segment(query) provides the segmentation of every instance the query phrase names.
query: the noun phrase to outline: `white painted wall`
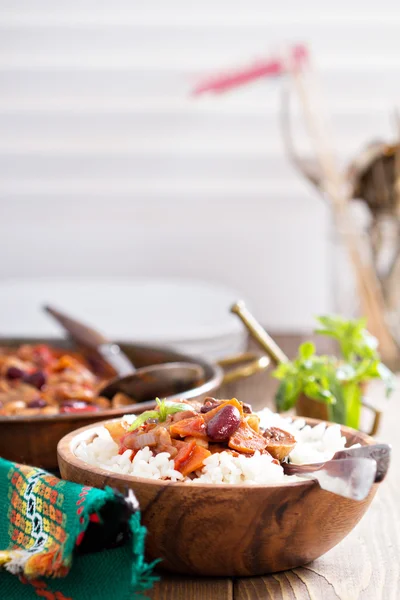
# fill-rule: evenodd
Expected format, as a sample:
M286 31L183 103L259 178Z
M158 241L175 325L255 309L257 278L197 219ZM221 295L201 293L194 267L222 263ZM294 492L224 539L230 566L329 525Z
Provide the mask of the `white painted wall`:
M0 0L0 278L43 275L168 275L206 278L234 286L251 299L259 317L273 328L306 328L314 315L331 308L329 264L328 216L320 200L298 177L284 158L277 118L279 85L265 80L230 95L192 100L188 92L203 74L261 58L283 42L304 41L310 43L321 77L343 161L349 159L365 141L390 133L390 112L398 101L400 89L400 4L396 0L323 3L313 0L274 2L263 0L145 0Z

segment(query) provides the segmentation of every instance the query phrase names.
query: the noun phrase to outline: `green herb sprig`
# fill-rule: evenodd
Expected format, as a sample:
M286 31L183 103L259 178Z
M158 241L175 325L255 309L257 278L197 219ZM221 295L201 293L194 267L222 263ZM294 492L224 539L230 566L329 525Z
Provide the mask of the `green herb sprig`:
M341 353L341 357L322 355L316 355L314 343L308 342L301 345L296 359L279 365L272 375L281 381L275 398L278 410L288 410L294 406L301 394L327 405L330 420L358 428L360 419L362 400L362 384L377 377L384 382L388 398L394 389L394 377L390 370L381 362L377 349L378 345L377 340L365 329L365 319L349 320L334 316L324 316L316 318L320 326L315 333L328 336L337 340Z
M131 425L128 430L129 432L135 430L145 423L150 418L159 420L157 422L165 422L168 416L183 411L190 410L190 406L188 404L178 403L167 403L165 398L163 401L156 397L157 410L152 410L146 411L140 415L135 420Z
M346 361L357 361L361 359L372 359L379 360L378 347L378 340L367 331L366 326L366 321L364 318L351 320L347 320L339 316L321 316L316 319L320 326L314 333L331 337L337 340L343 357Z

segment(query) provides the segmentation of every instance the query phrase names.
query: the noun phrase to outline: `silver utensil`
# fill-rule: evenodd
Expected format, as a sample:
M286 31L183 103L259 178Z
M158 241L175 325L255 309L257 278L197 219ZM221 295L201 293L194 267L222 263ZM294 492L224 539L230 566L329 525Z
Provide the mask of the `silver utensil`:
M116 343L110 341L99 332L88 326L74 319L62 312L50 306L45 306L44 310L49 314L68 332L70 336L76 343L89 349L97 354L108 364L112 367L119 377L123 377L134 373L136 369L130 360Z
M341 458L321 463L309 465L293 465L283 463L284 472L288 475L296 475L316 481L322 489L343 497L359 501L364 500L368 495L375 480L377 469L377 464L375 460L371 458L357 458Z
M47 305L45 309L52 317L56 319L77 343L93 351L112 367L118 375L97 391L99 395L112 399L116 393L121 392L138 402L153 400L157 397L167 397L182 393L200 384L204 378L204 368L195 363L179 362L157 364L136 369L130 360L116 343L110 341L100 333L88 326Z
M391 446L387 444L372 444L374 445L363 446L355 448L344 449L340 451L336 452L332 460L351 458L370 458L376 461L377 466L375 478L376 483L381 482L385 477L389 467L391 455Z
M114 379L104 386L99 392L100 395L112 399L116 393L121 392L139 402L153 400L157 397L164 398L178 395L199 385L204 379L204 369L199 365L194 363L176 362L149 366L137 369L132 375Z

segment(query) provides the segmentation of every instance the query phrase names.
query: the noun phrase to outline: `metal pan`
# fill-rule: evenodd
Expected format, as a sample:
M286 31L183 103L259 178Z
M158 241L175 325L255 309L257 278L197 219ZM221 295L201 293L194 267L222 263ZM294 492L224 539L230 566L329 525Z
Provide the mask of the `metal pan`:
M34 465L49 469L57 469L57 443L63 436L76 429L105 419L116 418L128 413L136 414L153 407L155 402L150 401L92 413L26 416L0 416L0 456L12 461ZM267 368L269 364L269 358L251 353L242 354L224 359L215 365L203 359L178 353L168 348L120 343L121 348L138 368L150 365L171 362L192 362L202 366L205 374L203 383L199 386L179 394L179 399L202 401L206 397L215 393L223 383L230 383L244 377L248 377ZM64 339L12 339L0 338L0 345L15 347L25 343L29 344L44 343L57 348L74 349L73 345ZM167 400L175 400L176 396L169 396Z

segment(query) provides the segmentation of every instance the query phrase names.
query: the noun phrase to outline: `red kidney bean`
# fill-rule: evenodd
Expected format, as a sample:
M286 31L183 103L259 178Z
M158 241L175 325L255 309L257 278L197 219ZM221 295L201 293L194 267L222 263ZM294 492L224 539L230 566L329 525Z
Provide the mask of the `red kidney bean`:
M6 373L6 377L11 380L19 379L23 378L26 374L23 370L17 367L13 366L12 366L10 367L9 367Z
M24 382L35 387L40 390L41 390L44 385L46 384L47 378L44 372L39 370L30 374L25 376L24 378Z
M230 437L239 427L241 420L241 416L239 411L234 405L227 405L219 410L215 416L207 423L207 434L211 441L220 442L227 441Z
M48 405L47 404L46 401L41 398L36 398L27 403L27 407L30 408L43 408Z

